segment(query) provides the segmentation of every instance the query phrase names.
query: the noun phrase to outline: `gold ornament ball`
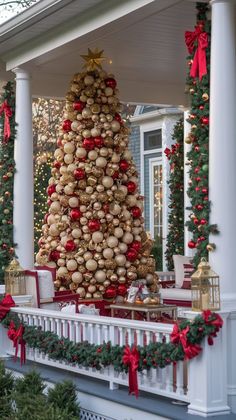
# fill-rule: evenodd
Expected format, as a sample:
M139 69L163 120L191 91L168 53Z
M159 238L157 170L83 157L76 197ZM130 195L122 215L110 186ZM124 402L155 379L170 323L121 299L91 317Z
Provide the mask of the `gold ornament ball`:
M207 244L206 248L207 250L207 251L211 252L215 250L216 246L214 245L216 244L211 243Z

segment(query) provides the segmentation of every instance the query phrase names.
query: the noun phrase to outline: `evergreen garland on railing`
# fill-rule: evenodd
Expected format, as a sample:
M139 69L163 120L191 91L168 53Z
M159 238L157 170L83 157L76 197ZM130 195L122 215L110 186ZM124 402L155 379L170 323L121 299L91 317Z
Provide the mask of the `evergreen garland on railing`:
M170 211L168 218L168 231L165 256L167 261L167 266L169 271L173 270L173 255L177 254L184 255L184 165L183 134L183 119L181 118L174 127L172 138L175 142L170 149L166 148L164 152L169 160L170 166L170 174L168 183L170 190L170 201L169 205Z
M191 149L187 155L190 175L188 194L191 203L190 212L190 219L186 224L189 230L193 235L192 239L188 244L189 248L196 249L194 260L194 264L196 267L202 257L208 258L208 252L214 249L214 244L209 244L209 233L217 233L217 226L209 224L210 204L208 197L208 174L209 152L209 93L210 81L210 41L211 27L210 22L207 18L208 5L203 3L197 3L197 24L194 32L190 32L186 33L186 43L191 54L187 57L189 68L187 79L188 90L190 94L191 101L190 114L188 120L191 125L191 130L185 142L192 145ZM196 58L200 61L199 54L195 55L197 49L202 41L207 45L205 49L206 63L206 67L207 73L202 78L200 74L193 78L190 73L195 65L194 61Z
M0 178L0 229L1 233L0 238L0 283L3 283L4 274L4 270L11 260L14 254L13 231L13 189L15 165L14 160L14 145L16 133L15 122L15 100L14 85L12 82L8 82L3 88L3 92L0 99Z
M223 324L222 318L217 314L208 310L197 316L193 321L185 320L174 325L173 330L170 336L170 342L166 344L164 336L162 342L154 342L144 346L137 346L139 357L138 372L155 367L163 368L172 363L196 357L202 350L200 345L204 338L208 336L208 344L213 346L213 337L216 337ZM123 361L124 350L127 346L111 345L110 342L97 345L86 342L76 343L64 337L59 338L57 334L49 331L43 331L41 327L31 326L23 323L24 330L23 339L28 348L36 349L43 354L47 355L50 359L84 367L91 367L100 370L105 367L112 365L116 371L123 372L128 372L128 367ZM12 312L9 312L1 322L8 329L13 322L17 329L22 325L18 315Z

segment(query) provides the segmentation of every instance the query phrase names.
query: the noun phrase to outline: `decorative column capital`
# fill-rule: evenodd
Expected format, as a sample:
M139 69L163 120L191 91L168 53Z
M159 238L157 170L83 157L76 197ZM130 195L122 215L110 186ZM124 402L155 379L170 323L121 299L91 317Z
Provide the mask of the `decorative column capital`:
M18 67L16 67L11 71L15 73L17 81L18 80L30 80L30 75L28 71L22 68Z

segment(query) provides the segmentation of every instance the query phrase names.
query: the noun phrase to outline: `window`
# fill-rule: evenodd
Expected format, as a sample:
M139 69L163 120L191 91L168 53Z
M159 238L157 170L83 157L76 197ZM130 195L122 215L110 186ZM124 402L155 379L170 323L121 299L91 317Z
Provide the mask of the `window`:
M151 225L151 233L154 238L158 237L162 239L163 232L162 213L163 202L162 197L162 163L160 158L156 158L158 159L153 159L150 163L150 195Z
M162 148L162 130L160 129L156 129L158 130L149 131L144 133L144 151L152 150L154 149L158 149Z

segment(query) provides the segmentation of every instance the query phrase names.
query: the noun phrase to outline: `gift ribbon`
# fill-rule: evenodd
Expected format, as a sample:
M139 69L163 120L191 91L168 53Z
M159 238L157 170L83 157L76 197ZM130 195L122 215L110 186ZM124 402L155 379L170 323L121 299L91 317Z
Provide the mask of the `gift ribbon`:
M185 32L185 42L187 46L189 53L191 54L195 51L195 52L190 72L190 76L194 78L199 75L199 79L201 80L203 76L207 74L206 53L206 49L208 46L208 36L206 32L203 32L202 26L196 26L194 32L188 31ZM194 45L197 40L197 47Z
M9 105L8 106L6 99L2 105L1 104L0 111L0 115L4 112L5 119L4 122L4 142L6 143L10 137L11 133L10 126L10 120L9 120L13 113L12 114L12 110Z
M129 346L127 345L124 350L124 352L122 360L125 365L128 365L129 369L129 394L134 394L137 398L138 396L138 388L137 371L139 363L139 353L136 347L134 346L131 351Z
M15 303L10 294L6 294L6 295L0 303L0 321L2 321L10 310L11 308L15 306Z
M17 330L13 321L11 321L9 327L8 331L8 335L9 339L13 341L13 346L15 349L15 360L16 360L18 353L19 344L21 348L20 355L20 361L21 365L25 363L26 359L26 354L25 341L23 338L24 331L24 327L21 323L18 329Z
M177 344L181 343L185 355L185 359L191 359L195 357L200 353L202 349L200 345L196 344L192 344L188 342L187 335L189 331L189 326L182 330L179 330L179 328L178 324L174 324L173 330L170 336L171 340L172 343Z

